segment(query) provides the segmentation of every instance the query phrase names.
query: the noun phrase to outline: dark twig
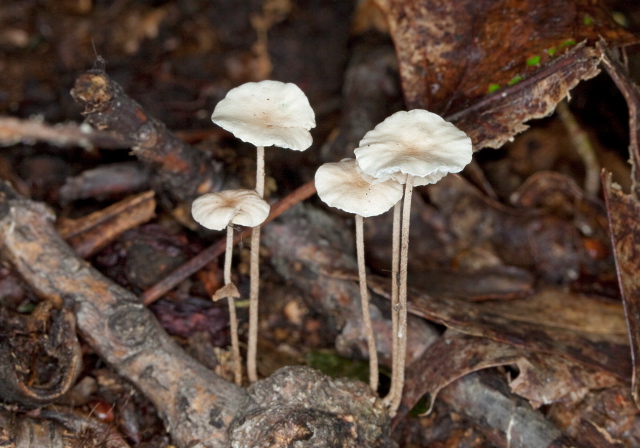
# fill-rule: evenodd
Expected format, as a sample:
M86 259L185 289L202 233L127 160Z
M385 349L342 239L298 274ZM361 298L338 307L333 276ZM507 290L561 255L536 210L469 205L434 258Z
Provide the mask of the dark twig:
M28 144L39 142L45 142L60 147L77 146L87 148L97 147L106 148L127 148L127 143L118 133L97 130L90 126L73 123L58 124L54 125L31 119L26 120L10 117L0 117L0 146L7 146L19 143Z
M74 99L84 107L85 121L95 127L119 133L133 150L134 155L151 168L154 174L152 181L161 194L160 199L169 199L165 206L172 207L178 202L191 200L201 194L219 189L223 182L223 167L206 153L198 150L185 143L174 133L166 128L162 122L151 116L102 70L90 70L78 77L71 93Z

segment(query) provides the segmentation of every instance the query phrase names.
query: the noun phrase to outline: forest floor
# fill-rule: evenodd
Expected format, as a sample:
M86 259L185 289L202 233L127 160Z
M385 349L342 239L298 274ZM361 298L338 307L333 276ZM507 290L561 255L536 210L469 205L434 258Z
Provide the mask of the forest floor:
M15 0L0 5L0 326L0 447L71 446L158 447L225 446L249 393L255 402L261 390L235 387L227 304L210 298L223 283L224 234L200 227L191 217L191 202L205 192L254 186L255 149L211 122L212 110L234 86L266 79L295 83L306 94L315 113L312 147L303 152L266 148L266 196L272 212L262 231L258 374L266 379L284 366L310 366L331 377L368 381L368 349L361 314L352 217L325 206L315 195L313 176L319 165L351 157L363 135L397 110L421 108L437 113L467 133L474 144L473 162L461 173L415 190L411 212L407 383L399 413L392 419L372 411L380 431L345 437L342 445L315 441L307 434L285 442L272 434L246 442L264 446L356 446L368 437L379 437L371 446L428 447L640 447L640 228L640 161L638 111L640 107L640 7L624 1L408 0L249 0L245 1ZM391 213L364 220L372 314L381 369L379 395L388 392L392 357L390 307ZM250 238L238 227L233 261L242 356L247 355ZM366 397L359 384L328 380L291 370L322 391L342 386L356 397ZM335 427L325 437L342 438Z

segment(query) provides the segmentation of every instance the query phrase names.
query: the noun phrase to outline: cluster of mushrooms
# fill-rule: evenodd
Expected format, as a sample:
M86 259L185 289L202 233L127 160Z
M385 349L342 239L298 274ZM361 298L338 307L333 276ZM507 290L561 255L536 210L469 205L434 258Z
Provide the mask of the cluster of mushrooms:
M465 133L436 114L418 109L394 113L366 134L355 150L355 158L324 164L316 171L315 182L319 197L328 205L355 215L357 256L363 317L366 331L370 364L370 386L375 392L378 387L378 363L375 337L371 325L364 256L363 218L381 215L394 207L392 245L391 306L393 338L392 376L390 390L384 401L394 416L402 398L407 346L407 270L411 198L414 187L435 183L449 173L458 173L472 160L472 142ZM263 81L258 83L248 83L234 89L216 106L212 120L242 140L254 144L258 149L256 190L237 190L206 194L194 201L192 211L195 220L207 228L221 230L227 227L227 248L224 271L225 286L214 295L214 300L225 297L229 298L229 304L236 383L241 384L242 378L233 298L240 297L229 277L234 224L253 227L251 250L250 314L247 368L250 382L257 380L255 361L257 338L259 225L268 217L269 205L262 199L264 188L264 146L275 145L301 151L307 149L312 142L309 130L315 126L315 117L306 97L297 86L274 81Z
M252 227L250 269L249 331L247 346L247 373L250 383L258 380L256 363L258 326L260 225L267 219L270 209L269 204L263 199L265 179L264 158L264 147L273 145L304 152L313 143L309 130L315 127L315 115L305 94L295 84L266 80L259 82L246 83L229 91L224 99L217 104L212 115L212 121L242 140L257 146L256 190L232 190L206 194L196 199L192 205L192 214L195 220L205 227L214 230L228 229L224 269L224 286L214 294L213 300L228 298L234 365L234 378L237 385L242 385L242 374L234 299L240 296L236 287L231 281L231 256L233 244L233 224Z

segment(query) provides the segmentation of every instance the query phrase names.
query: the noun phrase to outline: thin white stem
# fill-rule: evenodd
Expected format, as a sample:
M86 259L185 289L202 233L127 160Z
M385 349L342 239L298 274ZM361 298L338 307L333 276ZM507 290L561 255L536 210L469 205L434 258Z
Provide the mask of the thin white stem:
M232 261L233 239L233 227L230 223L227 227L226 244L224 264L224 272L223 270L224 277L224 281L225 285L231 284L231 267Z
M363 319L366 331L369 355L370 386L374 392L377 391L379 378L378 369L378 359L375 338L372 327L369 306L369 297L367 283L365 264L364 239L363 232L363 217L359 215L355 215L357 255L359 278Z
M389 406L395 394L398 371L397 362L398 340L398 279L400 252L400 237L401 221L402 201L398 201L394 206L393 211L392 244L391 288L391 305L392 327L392 375L389 393L384 399L385 403Z
M242 366L240 352L238 333L238 324L235 305L235 301L232 296L227 297L229 312L230 327L232 344L232 350L234 365L234 377L236 385L242 386ZM224 279L225 285L231 284L231 271L233 244L233 226L228 224L227 229L226 250L224 264Z
M398 371L396 387L393 400L390 405L389 411L391 415L395 414L401 402L405 376L405 369L407 345L407 288L408 266L408 254L411 202L414 180L414 176L407 175L405 187L402 216L401 243L400 269L399 298L398 304L399 312L398 335L399 342L398 347L397 365Z
M247 359L247 363L248 377L250 382L254 382L258 379L256 363L257 351L258 323L259 291L259 258L260 236L260 228L259 226L252 229L251 244L250 267L250 290L249 313L249 329ZM256 191L260 197L264 196L265 173L264 166L264 146L257 146L257 153L256 178Z
M260 197L264 197L265 179L265 154L263 146L257 146L257 155L256 178L256 191Z

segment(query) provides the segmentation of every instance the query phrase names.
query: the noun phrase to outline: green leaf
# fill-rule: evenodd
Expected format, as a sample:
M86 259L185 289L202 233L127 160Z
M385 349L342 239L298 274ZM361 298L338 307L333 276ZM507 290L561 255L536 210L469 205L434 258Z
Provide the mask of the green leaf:
M526 63L528 66L532 66L539 65L540 63L541 57L538 55L534 56L533 56L528 59L527 59Z
M576 45L576 41L573 39L567 39L559 45L559 49L561 49L565 47L570 46Z
M517 75L509 81L508 85L511 86L512 86L521 81L525 78L521 77L523 76Z

